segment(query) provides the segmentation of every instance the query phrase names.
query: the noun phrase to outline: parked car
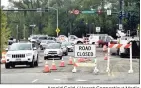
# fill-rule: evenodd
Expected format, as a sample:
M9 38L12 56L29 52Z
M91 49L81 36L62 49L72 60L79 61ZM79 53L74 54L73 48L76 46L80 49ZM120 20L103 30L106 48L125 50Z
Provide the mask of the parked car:
M38 66L38 53L37 49L34 44L30 43L16 43L12 44L9 48L10 49L5 49L7 50L6 59L5 67L6 69L11 67L15 67L15 65L30 65L30 67Z
M59 59L62 59L63 53L63 49L62 51L61 44L59 43L51 43L49 44L48 44L44 52L44 60L47 60L49 58L54 58L59 57Z

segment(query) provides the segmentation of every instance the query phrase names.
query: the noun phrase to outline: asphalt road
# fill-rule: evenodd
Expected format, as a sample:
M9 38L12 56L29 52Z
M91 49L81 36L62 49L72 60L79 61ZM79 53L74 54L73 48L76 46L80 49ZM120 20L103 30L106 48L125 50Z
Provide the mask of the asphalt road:
M94 59L97 59L97 68L99 69L99 73L97 74L95 74L93 73L94 67L77 67L77 71L76 73L72 73L73 66L72 65L68 65L69 57L72 56L73 56L73 52L69 52L68 56L64 56L63 58L65 62L65 67L59 67L60 63L61 60L55 60L55 65L57 66L57 70L55 71L51 71L51 73L43 73L44 66L46 61L44 60L43 55L43 51L39 51L40 56L39 57L39 66L34 68L29 68L25 66L16 66L16 68L6 69L5 70L4 64L1 64L1 82L2 84L7 83L23 83L30 84L34 83L37 84L46 83L44 84L51 83L85 83L89 84L90 83L94 84L99 83L101 84L118 83L126 84L131 83L139 84L139 59L133 59L133 67L134 73L130 74L128 73L129 67L129 58L121 58L118 56L111 56L110 67L110 73L107 73L106 70L107 64L107 60L104 60L104 55L101 48L97 48L96 53L97 58L91 58L92 61L86 62L89 63L94 61ZM52 64L52 60L47 60L50 67Z

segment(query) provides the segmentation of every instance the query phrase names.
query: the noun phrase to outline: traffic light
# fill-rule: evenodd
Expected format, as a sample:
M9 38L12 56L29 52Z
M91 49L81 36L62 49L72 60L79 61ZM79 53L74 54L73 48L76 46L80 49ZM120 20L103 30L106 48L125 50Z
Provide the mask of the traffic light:
M119 18L122 18L122 11L120 11L119 16Z

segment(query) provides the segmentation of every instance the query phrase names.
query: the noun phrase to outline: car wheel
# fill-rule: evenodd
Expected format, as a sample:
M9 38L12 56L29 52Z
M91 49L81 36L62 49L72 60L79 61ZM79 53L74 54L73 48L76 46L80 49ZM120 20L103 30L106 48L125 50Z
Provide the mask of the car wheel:
M68 48L68 50L67 48L68 52L72 51Z
M76 43L78 44L83 44L83 43L79 41L79 42Z
M119 51L119 54L120 58L124 58L125 57L124 53L120 53Z
M95 42L91 43L94 44L95 44Z
M33 68L34 66L34 62L35 64L34 59L34 57L31 63L30 61L30 67Z
M8 69L10 68L10 64L9 63L5 63L5 68Z
M44 57L44 60L47 60L48 58L49 57Z
M66 57L68 54L68 50L65 54Z
M62 56L59 57L61 61L62 57Z
M14 68L15 68L15 64L12 63L11 67Z
M35 66L38 66L38 54L37 56L37 61L35 62Z

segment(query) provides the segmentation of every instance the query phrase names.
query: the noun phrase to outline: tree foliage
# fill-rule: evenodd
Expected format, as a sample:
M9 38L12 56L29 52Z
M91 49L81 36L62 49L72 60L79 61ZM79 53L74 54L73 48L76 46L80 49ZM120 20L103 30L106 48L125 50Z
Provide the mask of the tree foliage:
M113 36L115 36L116 31L118 28L117 24L119 23L119 10L120 12L119 5L119 1L115 0L49 0L50 1L49 6L58 9L59 13L59 29L61 30L59 34L63 34L67 35L69 33L74 34L80 37L88 33L96 33L96 31L95 27L99 26L100 28L101 26L101 32L99 33L107 33ZM19 26L19 37L22 38L24 37L24 33L23 28L24 30L23 23L26 27L25 28L26 34L26 39L32 33L32 29L29 25L34 24L37 26L34 29L34 34L46 34L54 36L56 36L56 32L55 31L57 26L56 25L56 10L51 9L50 8L48 12L40 12L42 13L36 12L18 12L16 13L12 12L8 12L8 19L10 30L15 30L17 23ZM139 10L140 4L139 0L123 0L125 1L125 5L124 6L125 12L130 13L130 16L126 17L123 18L124 29L127 30L131 29L129 30L137 29L137 25L139 24ZM20 9L28 9L35 8L33 9L40 8L47 8L48 6L48 0L21 0L19 2L11 0L11 3L13 3L13 7L16 7ZM92 14L78 14L80 15L71 14L70 11L74 10L77 9L81 11L95 9L97 13ZM107 16L106 9L111 9L114 14L110 15L112 16ZM103 10L101 14L97 14L98 9L99 9ZM12 31L12 35L16 35L17 33Z
M4 47L7 43L9 36L10 38L10 33L11 33L9 29L8 27L7 29L7 19L5 14L0 10L0 14L1 22L1 31L0 35L1 39L1 44L0 51L2 51Z

